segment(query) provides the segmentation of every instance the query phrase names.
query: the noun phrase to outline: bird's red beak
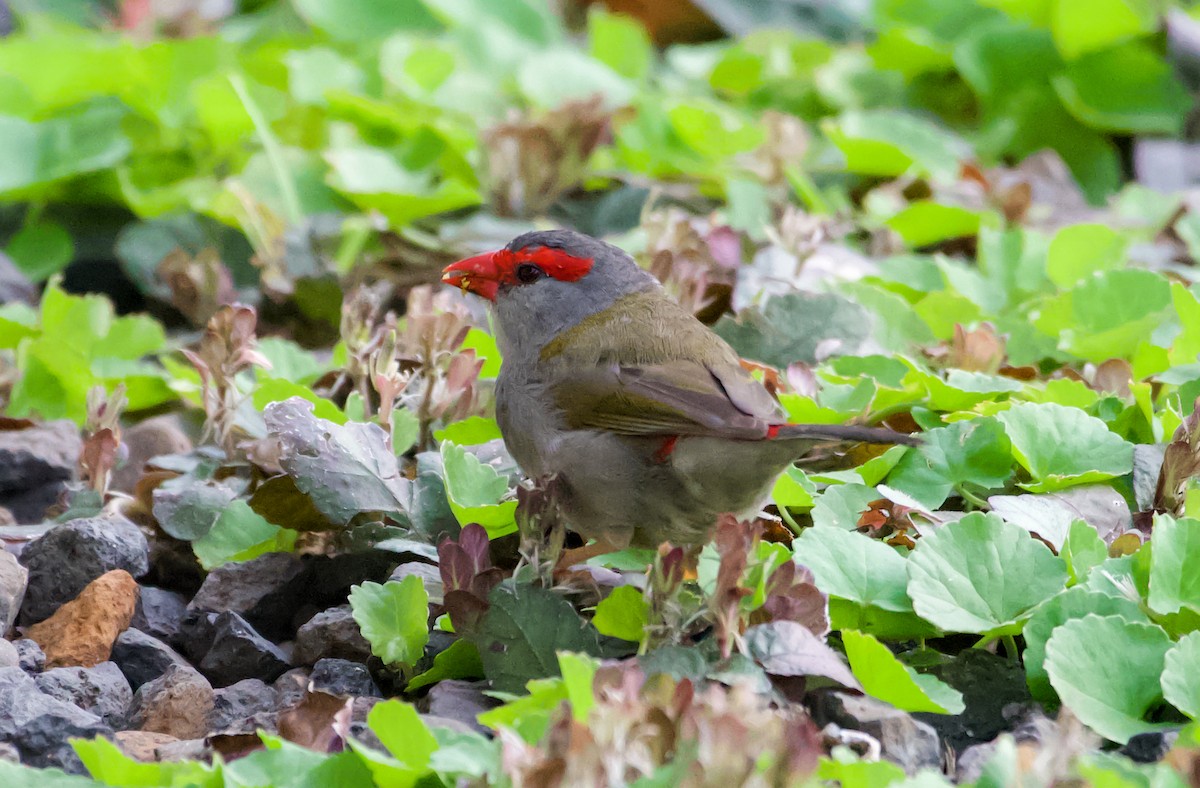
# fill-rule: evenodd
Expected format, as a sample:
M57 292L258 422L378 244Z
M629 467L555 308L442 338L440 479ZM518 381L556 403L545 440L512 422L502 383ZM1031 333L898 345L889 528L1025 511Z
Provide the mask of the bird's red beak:
M495 253L490 252L458 261L444 268L442 276L442 281L453 286L461 288L464 292L468 291L494 302L499 288L501 272L495 261Z

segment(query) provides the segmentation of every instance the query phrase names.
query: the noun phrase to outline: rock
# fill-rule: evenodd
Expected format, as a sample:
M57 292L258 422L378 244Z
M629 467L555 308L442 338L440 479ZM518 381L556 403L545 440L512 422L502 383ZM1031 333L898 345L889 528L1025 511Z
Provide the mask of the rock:
M265 554L249 561L227 563L210 572L188 606L188 611L231 612L244 616L256 607L264 597L280 590L302 571L303 565L301 559L293 554L277 552Z
M115 728L122 724L132 699L132 691L128 682L117 666L111 662L103 662L93 667L65 667L53 668L36 676L34 680L39 689L46 694L77 706L98 716L106 723Z
M187 600L183 595L153 586L142 586L136 609L130 625L163 641L168 641L176 635L185 616L187 607Z
M55 502L73 476L82 445L78 427L70 421L61 420L15 429L0 429L0 505L10 510L19 523L35 523L41 521L47 507Z
M113 646L111 659L117 666L135 691L144 684L160 677L173 666L190 667L189 663L165 643L134 628L129 628L119 636Z
M398 566L391 574L388 580L399 582L405 578L414 575L420 578L432 604L441 604L444 596L444 589L439 566L422 562L410 562Z
M298 629L295 640L294 661L298 664L311 665L324 658L334 658L364 662L371 656L371 646L361 633L359 625L354 619L349 605L341 605L316 614Z
M0 639L10 630L16 619L25 595L28 578L28 570L18 562L16 556L0 547Z
M868 696L860 696L838 691L828 691L820 694L812 711L814 719L820 727L832 723L844 728L865 732L879 741L883 757L901 766L909 774L914 774L922 768L940 769L942 761L941 743L935 729L909 714Z
M37 642L45 653L47 667L83 666L90 667L108 660L115 640L128 627L136 605L138 586L129 573L121 569L115 569L104 574L86 586L77 598L62 606L49 618L28 628L25 635Z
M14 745L7 742L0 742L0 761L6 761L12 763L20 763L20 754Z
M945 744L959 752L971 745L992 740L1002 732L1012 729L1012 721L1005 715L1031 702L1025 674L1020 664L981 649L965 649L957 656L933 668L931 673L962 693L965 706L965 711L957 715L918 713L915 718L932 726Z
M294 668L281 675L272 685L277 697L277 707L281 712L299 703L307 692L310 672L305 668Z
M15 264L7 254L0 252L0 305L20 301L33 305L37 302L38 289Z
M97 716L66 702L42 693L32 679L18 668L0 668L0 742L11 744L18 751L22 764L38 767L58 767L74 773L83 772L82 764L69 743L71 737L92 738L99 735L111 735L113 730Z
M207 720L214 706L214 691L207 679L190 667L172 666L162 676L141 686L134 694L126 723L127 728L168 734L179 739L202 738L207 732Z
M178 418L170 415L147 419L125 430L122 436L122 443L128 452L125 460L113 473L111 487L124 492L132 493L137 482L143 474L143 469L147 462L158 456L173 454L185 454L193 449L192 441L180 426Z
M203 761L210 761L212 757L212 751L205 738L199 738L172 742L159 746L156 751L156 755L159 761L166 762L190 760Z
M251 732L257 729L276 730L277 694L274 688L259 679L247 679L214 691L214 705L207 724L208 732L221 734Z
M275 645L257 633L252 626L235 612L224 612L219 615L215 623L215 632L212 644L200 662L199 668L216 686L223 687L248 678L258 678L271 682L290 667L285 654Z
M1149 764L1162 760L1175 744L1179 735L1179 731L1155 731L1135 735L1117 751L1136 763Z
M148 571L148 543L138 527L128 520L118 517L97 517L74 520L54 528L27 546L19 559L29 572L28 588L20 616L21 623L27 626L45 619L66 602L77 597L88 584L105 573L117 569L121 569L136 578Z
M22 638L12 642L18 653L19 667L24 671L31 674L41 673L45 666L45 655L38 643L28 638Z
M477 728L455 719L429 714L420 714L420 718L428 728L442 728L463 734L471 734L476 732Z
M13 667L20 667L20 654L15 646L9 641L0 638L0 668Z
M312 690L339 697L383 697L366 667L363 663L340 659L327 658L319 660L314 666L310 678L310 686Z
M157 751L159 747L179 741L176 737L163 733L148 731L134 730L130 731L118 731L114 736L114 741L126 756L142 762L156 762L158 758Z
M481 681L477 682L458 680L444 680L433 685L424 700L424 712L430 715L450 719L466 725L475 731L486 734L490 732L476 720L478 714L491 709L501 702L484 694L487 684Z
M211 612L195 611L188 611L181 622L178 631L174 637L167 641L194 663L198 663L212 646L216 631L216 624L219 614Z
M351 586L367 581L384 583L398 562L397 554L386 551L369 550L336 556L305 556L302 571L280 589L262 598L244 617L263 635L277 642L292 640L299 626L309 620L318 612L345 603Z

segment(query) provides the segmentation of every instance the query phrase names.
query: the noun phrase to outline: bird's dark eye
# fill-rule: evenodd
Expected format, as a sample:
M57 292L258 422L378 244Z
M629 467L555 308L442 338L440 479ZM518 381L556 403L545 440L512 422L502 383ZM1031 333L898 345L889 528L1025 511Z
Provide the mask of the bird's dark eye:
M538 280L542 277L544 272L536 265L529 263L524 263L517 266L516 271L516 277L518 281L524 284L532 283Z

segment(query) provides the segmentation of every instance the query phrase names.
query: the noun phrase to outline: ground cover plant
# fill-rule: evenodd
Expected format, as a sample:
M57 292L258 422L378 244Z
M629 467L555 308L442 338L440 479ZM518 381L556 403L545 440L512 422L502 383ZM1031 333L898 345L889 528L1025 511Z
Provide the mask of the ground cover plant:
M1189 785L1200 771L1200 242L1193 129L1199 23L1190 5L1118 0L923 0L919 2L578 4L523 0L304 0L183 5L22 0L0 45L0 769L0 785L210 786L1012 784ZM597 554L575 536L561 542L554 487L524 480L501 440L492 400L501 357L481 302L438 284L442 265L556 225L603 237L627 250L735 348L797 422L876 424L922 435L921 447L822 446L780 478L763 518L723 521L698 555L675 546Z

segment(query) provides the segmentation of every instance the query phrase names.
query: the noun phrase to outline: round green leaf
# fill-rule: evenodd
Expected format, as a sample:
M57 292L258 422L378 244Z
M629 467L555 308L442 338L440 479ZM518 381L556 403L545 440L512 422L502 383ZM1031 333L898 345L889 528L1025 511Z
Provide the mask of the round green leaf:
M1063 561L1019 526L1005 522L995 515L976 512L968 515L921 539L908 561L908 591L917 614L947 631L981 633L994 636L1019 632L1023 620L1032 608L1065 587L1067 575Z
M6 251L13 261L31 280L41 281L66 268L70 263L74 254L73 240L68 232L60 224L49 221L42 221L37 223L26 225L13 236L9 242Z
M910 495L932 510L940 507L957 484L968 483L988 489L1002 487L1011 475L1013 463L1010 442L1001 424L994 418L984 417L953 423L946 427L925 431L921 447L903 457L888 479L888 485Z
M1164 670L1160 680L1165 699L1193 719L1200 719L1200 630L1185 636L1166 653Z
M352 588L349 597L354 619L358 623L363 635L371 644L373 654L388 664L414 665L421 657L429 637L428 622L428 595L421 579L413 574L399 582L391 581L384 584L366 582Z
M644 631L648 620L649 607L640 590L633 586L620 586L615 589L597 605L593 623L601 634L633 642L641 642L645 635Z
M1167 728L1172 725L1146 722L1143 718L1162 698L1160 679L1171 640L1162 628L1152 624L1131 622L1120 616L1091 616L1067 621L1056 629L1046 644L1046 668L1051 684L1062 700L1083 722L1100 734L1116 742L1125 743L1134 735Z
M811 528L804 531L793 543L794 559L811 570L818 588L828 595L894 612L912 612L912 604L907 592L906 561L897 551L879 541L858 533L834 528Z
M1025 643L1023 658L1027 680L1031 693L1035 698L1044 702L1052 702L1056 698L1044 665L1046 643L1057 627L1067 621L1093 614L1104 616L1117 615L1131 622L1147 622L1146 617L1137 603L1125 597L1110 595L1082 586L1077 586L1051 597L1037 607L1026 623L1022 633Z
M943 714L960 714L965 708L961 693L935 677L921 674L899 661L885 645L871 635L848 630L842 632L842 639L851 668L866 693L907 712L929 712Z
M1078 409L1051 403L1019 403L997 415L1011 441L1014 455L1034 480L1021 486L1033 492L1046 492L1075 485L1104 480L1130 473L1133 460L1133 445L1110 431L1104 422Z
M1185 609L1200 612L1200 573L1195 570L1200 564L1200 520L1189 518L1176 519L1159 515L1154 522L1150 566L1148 604L1155 612L1166 615Z
M1096 272L1118 268L1123 264L1128 237L1102 224L1080 224L1062 228L1052 239L1047 253L1046 274L1060 289L1068 289L1082 279Z

